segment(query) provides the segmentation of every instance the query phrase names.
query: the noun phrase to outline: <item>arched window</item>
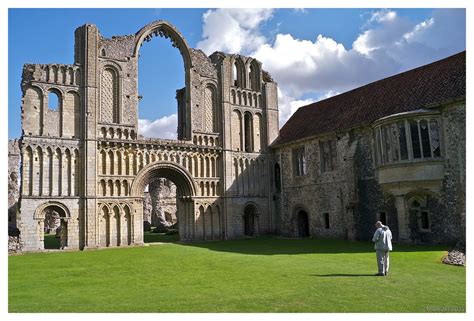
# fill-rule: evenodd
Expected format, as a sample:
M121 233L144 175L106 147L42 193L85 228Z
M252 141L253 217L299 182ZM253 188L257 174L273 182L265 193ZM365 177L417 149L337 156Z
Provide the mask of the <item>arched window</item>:
M244 70L245 68L243 63L241 59L237 58L234 62L233 69L233 83L235 87L238 87L245 88L245 74Z
M54 91L50 91L48 95L48 108L53 111L56 111L60 110L60 96L58 92Z
M256 62L254 61L253 61L250 66L249 71L249 77L250 85L250 89L256 91L260 90L259 86L260 80L259 82L260 76L260 74L258 66Z

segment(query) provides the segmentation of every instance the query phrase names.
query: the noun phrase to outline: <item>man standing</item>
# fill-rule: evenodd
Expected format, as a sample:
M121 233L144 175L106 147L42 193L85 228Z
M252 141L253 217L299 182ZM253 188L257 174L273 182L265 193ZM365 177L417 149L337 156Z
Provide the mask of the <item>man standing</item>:
M381 221L377 221L374 226L378 229L375 232L372 240L375 244L376 256L377 257L378 273L375 275L382 276L387 275L389 270L389 253L392 249L392 244L391 242L392 238L392 234L388 226L384 226Z

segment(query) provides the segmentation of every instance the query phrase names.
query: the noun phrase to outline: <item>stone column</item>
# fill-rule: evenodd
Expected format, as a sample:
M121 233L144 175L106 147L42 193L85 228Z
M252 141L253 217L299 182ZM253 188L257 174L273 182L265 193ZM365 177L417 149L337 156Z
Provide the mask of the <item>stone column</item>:
M398 222L399 240L402 241L408 241L410 237L410 229L408 223L409 222L405 199L405 195L395 195L396 199L397 216Z

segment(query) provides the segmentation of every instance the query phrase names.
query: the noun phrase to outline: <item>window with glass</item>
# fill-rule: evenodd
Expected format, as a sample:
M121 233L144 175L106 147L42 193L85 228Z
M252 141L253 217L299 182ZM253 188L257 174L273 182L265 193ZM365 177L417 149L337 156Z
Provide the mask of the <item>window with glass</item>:
M439 120L436 118L424 118L420 119L401 120L393 123L376 126L375 131L376 147L378 163L380 165L418 160L435 159L441 157L440 131Z
M304 146L299 148L293 150L293 156L294 172L295 176L302 176L306 174L306 163L305 150Z

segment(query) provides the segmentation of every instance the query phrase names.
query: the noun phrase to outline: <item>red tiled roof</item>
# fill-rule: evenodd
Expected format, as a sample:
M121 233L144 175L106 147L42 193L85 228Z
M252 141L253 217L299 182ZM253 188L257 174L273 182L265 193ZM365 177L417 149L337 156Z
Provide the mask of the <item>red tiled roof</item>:
M466 51L457 54L436 62L413 69L363 86L330 98L299 108L291 117L280 130L280 135L272 145L275 146L316 135L345 130L351 128L370 124L378 119L394 114L410 111L446 102L465 97L466 93Z

